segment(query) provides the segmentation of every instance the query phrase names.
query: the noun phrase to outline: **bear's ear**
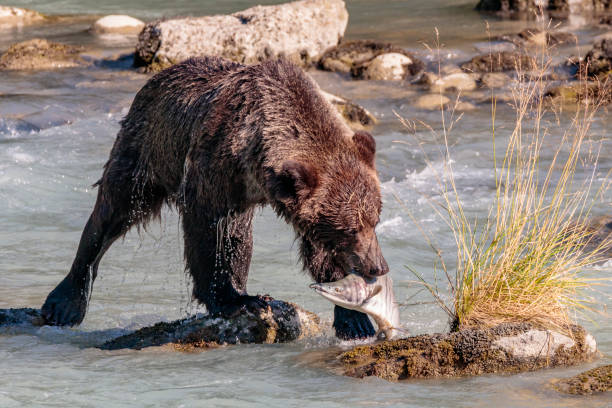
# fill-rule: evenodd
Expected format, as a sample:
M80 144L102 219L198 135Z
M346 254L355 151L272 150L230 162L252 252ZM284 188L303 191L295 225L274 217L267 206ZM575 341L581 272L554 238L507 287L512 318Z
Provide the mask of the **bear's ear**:
M359 157L372 168L374 167L375 159L376 143L374 139L368 132L362 131L356 131L352 138L357 150Z
M309 195L318 185L318 178L317 173L313 166L293 160L286 160L283 164L280 172L273 176L271 188L275 198L281 201L294 200L298 198L303 198Z

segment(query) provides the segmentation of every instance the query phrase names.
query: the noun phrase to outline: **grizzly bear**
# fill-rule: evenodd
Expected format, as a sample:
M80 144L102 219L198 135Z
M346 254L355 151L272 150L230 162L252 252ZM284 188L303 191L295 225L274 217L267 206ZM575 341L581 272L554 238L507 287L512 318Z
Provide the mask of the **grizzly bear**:
M371 135L362 131L353 133L319 92L317 85L298 67L281 60L246 66L216 57L190 59L154 75L136 95L128 113L123 121L98 185L97 202L82 234L77 253L69 273L48 296L42 308L44 319L51 325L77 325L83 320L100 259L111 244L131 227L158 217L163 203L173 205L179 212L184 232L184 253L186 268L193 278L193 298L205 305L211 314L228 316L246 309L262 307L263 297L246 295L246 285L252 250L252 220L255 207L270 204L276 213L293 226L300 243L299 253L305 268L316 282L334 281L353 271L369 276L379 276L389 272L375 233L381 209L380 185L375 168L375 142ZM374 330L366 314L335 306L334 325L338 337L347 339L374 335Z

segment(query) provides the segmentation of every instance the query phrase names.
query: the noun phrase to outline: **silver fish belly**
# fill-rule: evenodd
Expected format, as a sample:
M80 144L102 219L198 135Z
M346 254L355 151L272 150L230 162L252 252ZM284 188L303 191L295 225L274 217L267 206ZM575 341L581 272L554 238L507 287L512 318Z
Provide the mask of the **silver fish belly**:
M367 279L357 274L351 273L339 281L324 283L315 283L310 285L316 292L336 305L368 314L375 322L378 327L378 335L384 334L386 339L393 339L399 335L399 309L394 294L392 280L389 274L371 279Z

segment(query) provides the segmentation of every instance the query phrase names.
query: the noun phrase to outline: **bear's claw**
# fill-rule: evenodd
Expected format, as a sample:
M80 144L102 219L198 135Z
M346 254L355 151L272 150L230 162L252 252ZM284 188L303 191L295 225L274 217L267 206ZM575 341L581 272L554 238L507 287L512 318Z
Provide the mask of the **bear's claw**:
M351 340L375 336L376 332L370 320L366 314L357 311L346 309L336 305L334 309L334 321L333 326L336 332L337 337L343 340Z

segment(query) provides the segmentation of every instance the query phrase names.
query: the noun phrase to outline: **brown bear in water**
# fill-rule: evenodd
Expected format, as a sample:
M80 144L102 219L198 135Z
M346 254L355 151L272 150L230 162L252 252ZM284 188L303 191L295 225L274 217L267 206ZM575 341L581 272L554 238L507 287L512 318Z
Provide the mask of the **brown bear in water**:
M69 274L48 296L41 310L47 323L55 325L76 325L83 320L100 259L109 246L133 226L159 216L163 203L175 205L181 216L184 233L186 266L193 279L193 297L204 304L212 314L230 315L243 309L261 307L262 297L246 295L246 285L252 250L252 219L255 206L270 204L277 214L293 225L300 242L301 260L316 282L335 281L353 270L369 277L388 273L388 266L381 253L375 232L381 209L380 189L374 163L375 141L366 131L353 133L320 94L317 85L298 68L285 61L266 62L259 65L246 66L215 57L188 59L155 75L137 94L119 132L100 180L96 204L83 232L76 256ZM374 335L373 327L365 314L336 306L334 320L337 335L343 339Z

